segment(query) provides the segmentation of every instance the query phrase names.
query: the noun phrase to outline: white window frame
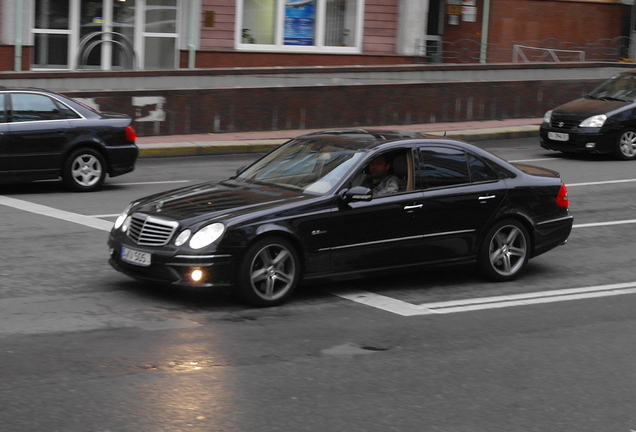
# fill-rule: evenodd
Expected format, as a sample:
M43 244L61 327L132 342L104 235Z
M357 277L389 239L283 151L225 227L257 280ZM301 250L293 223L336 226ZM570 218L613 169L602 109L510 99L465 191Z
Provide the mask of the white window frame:
M236 50L243 51L278 52L311 53L349 53L358 54L362 52L362 42L364 22L364 0L357 0L356 23L353 46L341 47L324 45L326 8L326 0L316 0L316 29L315 38L316 44L312 46L288 45L284 45L284 32L285 0L276 0L275 39L274 44L245 44L242 39L243 20L244 0L236 0L236 13L235 36L234 44Z

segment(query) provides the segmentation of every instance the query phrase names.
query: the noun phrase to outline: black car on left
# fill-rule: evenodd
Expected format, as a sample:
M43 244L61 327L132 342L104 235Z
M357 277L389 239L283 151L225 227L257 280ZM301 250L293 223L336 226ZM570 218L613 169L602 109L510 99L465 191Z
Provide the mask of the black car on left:
M180 287L207 289L232 286L245 301L261 306L277 305L288 299L301 280L365 275L451 264L475 263L485 276L496 281L511 280L521 274L529 259L565 243L571 231L573 220L568 208L567 189L557 172L535 166L511 164L475 146L450 139L413 134L355 129L317 132L294 138L221 183L203 183L142 198L131 202L118 217L109 236L109 262L116 269L136 279Z
M133 171L138 155L138 148L135 143L136 136L131 117L124 114L101 112L64 95L42 89L20 88L0 88L0 184L7 183L61 178L68 188L75 191L94 191L101 187L107 175L114 177Z

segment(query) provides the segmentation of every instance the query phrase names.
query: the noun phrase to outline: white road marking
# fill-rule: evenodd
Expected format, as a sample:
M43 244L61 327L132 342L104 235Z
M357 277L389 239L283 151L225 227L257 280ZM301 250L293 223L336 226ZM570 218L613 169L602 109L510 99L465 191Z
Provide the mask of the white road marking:
M621 183L636 182L636 179L624 179L622 180L616 180L600 181L594 182L572 183L567 183L568 189L569 187L586 186L604 185L609 184L616 184Z
M115 185L122 186L143 185L165 184L178 183L187 183L191 181L189 180L176 180L172 181L165 181L145 182L141 182L119 183L112 183Z
M337 292L332 292L333 295L362 304L373 307L403 316L412 316L455 313L500 308L559 302L636 293L636 282L605 285L530 293L505 296L501 296L422 304L413 304L392 298L364 291L355 291L347 293Z
M29 202L4 196L0 196L0 204L17 209L33 213L51 217L82 225L104 231L110 231L114 223L93 217L79 214L57 209L50 207Z
M605 222L593 223L579 224L575 224L574 223L573 228L587 228L594 227L609 226L625 224L631 224L636 223L636 219L631 220L613 221Z

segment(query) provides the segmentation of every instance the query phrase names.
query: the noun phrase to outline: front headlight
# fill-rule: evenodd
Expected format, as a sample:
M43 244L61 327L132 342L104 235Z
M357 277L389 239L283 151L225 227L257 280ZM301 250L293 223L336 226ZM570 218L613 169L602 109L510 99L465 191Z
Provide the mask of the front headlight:
M193 249L200 249L212 243L221 237L225 230L225 226L221 223L213 223L202 228L193 235L189 243L190 247Z
M551 117L553 110L550 110L545 113L543 118L543 122L548 123L550 123L551 119Z
M580 126L578 127L593 127L598 128L602 127L607 119L607 117L604 113L600 115L596 115L586 119L578 125Z
M119 229L127 218L128 214L132 207L132 204L133 203L129 204L117 218L114 225L114 229Z

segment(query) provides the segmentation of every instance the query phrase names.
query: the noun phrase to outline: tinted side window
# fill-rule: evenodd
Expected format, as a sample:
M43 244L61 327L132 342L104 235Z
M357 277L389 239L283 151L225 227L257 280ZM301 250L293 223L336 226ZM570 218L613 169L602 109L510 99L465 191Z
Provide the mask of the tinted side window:
M56 101L56 103L61 111L63 111L67 119L81 118L81 116L76 112L72 109L64 104L58 101Z
M466 154L460 150L442 147L428 147L420 149L418 175L421 186L425 188L439 187L470 183L470 177Z
M65 118L54 101L47 96L37 94L23 93L11 94L11 103L13 122L55 120Z
M473 155L468 154L468 162L470 170L470 176L471 182L476 183L474 182L493 181L499 178L495 171L490 167L482 160Z

